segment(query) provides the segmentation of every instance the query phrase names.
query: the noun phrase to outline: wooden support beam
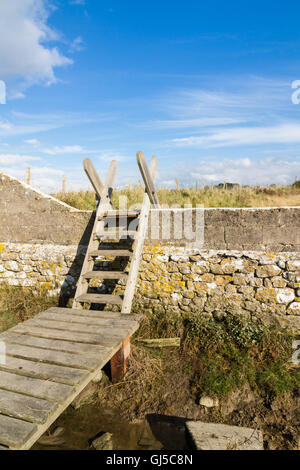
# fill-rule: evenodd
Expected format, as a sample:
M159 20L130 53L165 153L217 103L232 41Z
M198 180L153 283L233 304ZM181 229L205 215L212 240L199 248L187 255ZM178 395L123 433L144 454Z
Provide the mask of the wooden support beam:
M128 335L122 342L122 346L119 350L112 358L110 362L111 368L111 374L112 382L115 383L119 382L120 380L125 374L127 370L127 361L130 355L130 338Z
M83 163L84 169L96 193L99 199L100 199L104 186L102 183L98 174L89 158L86 158Z
M145 184L146 190L151 202L155 207L159 208L159 201L156 192L154 182L154 180L149 169L144 155L143 152L139 151L137 153L137 159L138 165L140 170ZM156 161L156 157L152 157L154 158L151 160L155 159ZM156 165L157 167L157 162Z

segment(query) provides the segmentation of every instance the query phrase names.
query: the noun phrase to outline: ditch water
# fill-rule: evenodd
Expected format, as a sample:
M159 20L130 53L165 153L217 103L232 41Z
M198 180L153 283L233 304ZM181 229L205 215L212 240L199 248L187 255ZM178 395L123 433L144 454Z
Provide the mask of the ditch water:
M129 423L121 418L118 410L100 408L97 404L87 404L76 410L70 407L64 412L52 426L48 432L35 444L32 450L86 450L91 448L91 443L95 437L107 432L112 434L112 440L113 450L180 450L189 449L186 440L184 419L157 415L150 415L144 420L140 420L133 423Z

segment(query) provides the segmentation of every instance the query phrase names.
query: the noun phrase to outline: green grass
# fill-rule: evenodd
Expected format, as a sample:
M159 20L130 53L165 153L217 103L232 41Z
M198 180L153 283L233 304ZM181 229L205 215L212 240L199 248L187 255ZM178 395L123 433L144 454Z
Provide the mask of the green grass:
M180 207L187 205L197 206L202 204L206 207L233 207L238 208L245 207L300 206L300 182L297 182L289 186L259 187L219 188L212 186L206 186L203 188L187 188L171 189L161 188L157 190L158 197L161 204L172 206L176 205ZM73 207L83 210L91 210L95 209L95 194L91 191L70 192L53 194L53 196ZM125 189L114 191L112 197L113 204L117 209L119 206L119 196L126 196L128 208L142 203L144 191L141 186L133 186Z
M203 317L199 311L199 315L189 314L181 318L175 317L170 321L162 315L147 315L138 333L138 337L161 337L182 336L181 359L185 364L185 371L189 375L192 390L199 396L206 394L212 396L225 397L231 392L248 383L252 390L263 391L271 398L286 393L300 391L300 370L289 368L287 364L291 359L293 337L287 332L274 327L268 327L258 321L248 320L229 315L221 321Z
M184 364L184 369L189 378L191 390L198 395L207 394L211 396L225 397L231 392L239 388L244 384L249 384L252 389L264 393L270 398L290 392L300 393L300 369L289 368L287 364L291 359L293 337L287 332L274 327L268 327L259 321L247 320L229 314L219 321L212 318L205 318L200 312L196 314L173 315L162 313L146 313L139 331L135 334L135 338L149 338L181 336L181 347L178 353L180 362ZM58 298L47 295L47 291L34 292L32 290L0 284L0 332L5 330L21 322L50 307L58 305ZM142 362L140 368L151 386L152 376L148 368L158 368L161 355L160 350L152 350L153 360ZM172 353L167 355L167 361L173 357ZM172 369L173 365L172 361L166 366ZM146 389L140 389L143 394Z

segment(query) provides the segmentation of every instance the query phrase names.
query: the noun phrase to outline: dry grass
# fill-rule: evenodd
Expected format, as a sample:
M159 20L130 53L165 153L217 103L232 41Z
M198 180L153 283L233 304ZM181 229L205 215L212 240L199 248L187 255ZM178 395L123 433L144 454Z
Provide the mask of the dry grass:
M56 297L49 297L45 291L33 292L32 290L19 287L10 286L1 282L0 287L0 332L5 330L15 325L20 322L32 317L36 314L52 306L57 306L58 300Z
M149 412L159 412L161 409L161 399L166 390L166 380L164 376L161 357L155 357L150 353L141 347L131 345L131 353L128 371L124 379L116 384L102 382L100 387L99 398L99 403L104 406L108 403L110 407L114 407L122 410L122 413L128 417L142 417Z
M187 205L195 206L201 204L205 207L233 207L237 208L248 207L271 207L300 206L300 185L297 183L290 186L258 187L225 187L220 188L213 186L207 186L203 188L186 188L172 189L160 188L157 192L160 203L170 206L176 205L180 207ZM93 191L80 191L76 192L70 192L53 194L53 196L73 207L83 210L91 210L95 209L95 197ZM114 206L119 208L119 196L127 197L127 206L131 207L141 203L143 198L144 191L141 186L134 186L114 191L112 198Z

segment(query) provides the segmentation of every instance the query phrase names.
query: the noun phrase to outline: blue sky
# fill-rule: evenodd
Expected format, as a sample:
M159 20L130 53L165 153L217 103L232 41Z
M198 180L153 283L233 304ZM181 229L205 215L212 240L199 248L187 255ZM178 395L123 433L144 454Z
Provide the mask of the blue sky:
M245 184L288 184L300 177L300 105L292 103L292 95L300 86L300 39L300 2L264 1L163 1L144 2L132 0L2 0L0 4L0 79L6 83L6 104L0 104L0 170L23 179L28 165L32 170L32 184L46 192L60 188L62 176L66 172L68 188L88 188L89 184L82 169L82 160L89 156L104 179L111 158L119 160L118 185L138 182L139 176L135 158L136 150L143 150L147 158L157 154L159 163L158 184L173 187L177 177L181 185L194 185L196 181L214 184L225 180Z

